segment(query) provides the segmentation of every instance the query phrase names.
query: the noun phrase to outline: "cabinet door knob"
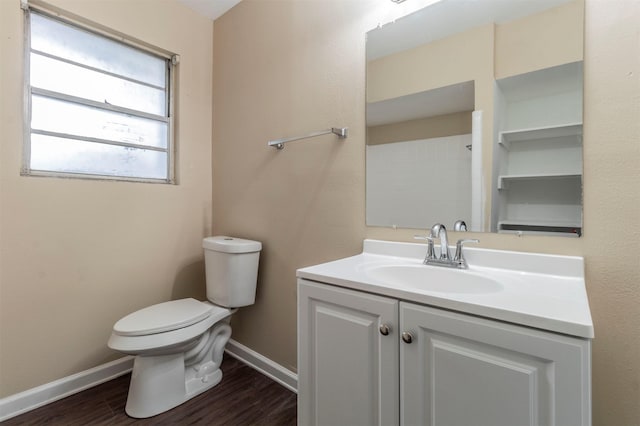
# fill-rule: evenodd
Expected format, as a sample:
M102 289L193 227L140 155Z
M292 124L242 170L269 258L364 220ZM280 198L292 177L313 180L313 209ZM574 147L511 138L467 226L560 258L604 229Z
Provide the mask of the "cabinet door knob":
M412 343L413 339L413 337L411 333L409 332L403 332L401 336L403 341L408 344Z
M379 328L380 334L387 336L390 332L391 327L386 324L381 324Z

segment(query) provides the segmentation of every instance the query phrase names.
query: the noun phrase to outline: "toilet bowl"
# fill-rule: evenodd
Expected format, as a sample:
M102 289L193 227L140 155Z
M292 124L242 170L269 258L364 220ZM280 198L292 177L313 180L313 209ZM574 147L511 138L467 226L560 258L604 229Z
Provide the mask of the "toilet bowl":
M127 315L115 324L108 342L110 348L135 357L128 397L125 410L130 417L141 418L150 417L169 410L218 384L222 378L221 364L225 346L231 336L230 317L237 307L254 304L259 254L261 242L221 236L205 238L203 243L207 281L207 302L189 298L165 302L148 307Z

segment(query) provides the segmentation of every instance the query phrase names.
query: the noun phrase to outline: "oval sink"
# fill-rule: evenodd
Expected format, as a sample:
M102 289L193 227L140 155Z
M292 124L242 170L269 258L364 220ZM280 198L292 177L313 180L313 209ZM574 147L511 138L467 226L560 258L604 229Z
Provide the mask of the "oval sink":
M425 291L445 293L491 293L500 291L504 288L499 282L485 276L464 270L442 268L437 266L419 265L379 265L367 268L367 274L372 278L390 285L401 287L409 287Z

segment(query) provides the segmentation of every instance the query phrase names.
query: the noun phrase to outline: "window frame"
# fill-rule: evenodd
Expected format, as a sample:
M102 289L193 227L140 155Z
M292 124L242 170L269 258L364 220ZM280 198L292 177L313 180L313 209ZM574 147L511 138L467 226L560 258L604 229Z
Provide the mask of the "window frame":
M177 184L177 151L175 137L175 110L177 67L180 59L178 55L145 43L96 23L47 5L46 7L39 2L35 4L22 0L21 7L24 12L24 75L23 150L21 172L22 176L67 178L80 179L170 184ZM32 87L30 75L31 65L31 16L32 12L78 29L116 42L162 59L166 64L166 86L165 99L166 115L163 120L158 120L159 116L127 108L96 102L75 96ZM54 171L48 170L31 169L31 160L32 134L63 137L73 140L102 143L108 145L153 150L167 154L167 178L152 178ZM143 146L132 143L105 140L96 138L55 133L39 130L35 131L31 128L32 114L32 96L44 96L51 99L69 102L75 105L92 107L102 110L162 121L167 124L167 149ZM44 52L46 56L58 59L55 55L48 55ZM106 75L111 75L103 70L98 70ZM64 62L76 64L60 59Z

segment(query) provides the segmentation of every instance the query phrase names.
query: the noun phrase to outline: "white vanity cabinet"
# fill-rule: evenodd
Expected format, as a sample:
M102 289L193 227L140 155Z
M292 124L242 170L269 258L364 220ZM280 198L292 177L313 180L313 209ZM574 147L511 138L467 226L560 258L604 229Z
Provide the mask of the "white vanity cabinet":
M298 425L371 426L397 425L399 421L399 397L398 304L397 300L299 279L298 292ZM384 324L389 328L387 335L382 335L380 330L385 333Z
M298 278L298 425L418 425L451 426L576 425L590 425L590 340L478 317Z
M400 344L401 410L401 425L484 425L501 426L524 425L590 425L590 340L576 338L400 301L400 330L412 334L411 343Z

